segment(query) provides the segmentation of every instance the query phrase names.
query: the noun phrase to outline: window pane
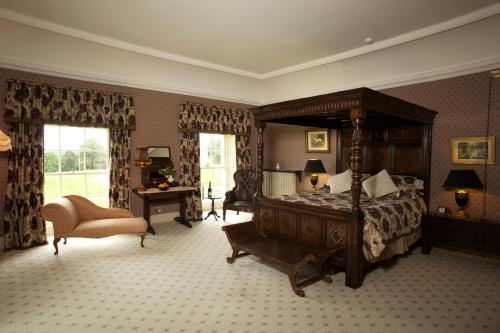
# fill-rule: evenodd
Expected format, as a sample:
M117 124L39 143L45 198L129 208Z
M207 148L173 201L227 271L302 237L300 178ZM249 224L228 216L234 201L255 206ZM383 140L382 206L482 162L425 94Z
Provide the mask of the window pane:
M221 153L220 151L210 151L209 154L209 165L214 167L215 166L222 166Z
M44 128L44 149L51 150L59 150L59 126L53 125L45 125Z
M210 139L211 134L201 133L200 134L200 150L202 150L206 151L208 148L208 143Z
M109 207L109 195L107 192L106 194L96 195L90 195L86 197L95 204L102 207Z
M44 147L44 177L45 185L44 189L45 201L48 202L58 197L71 194L83 196L103 207L109 207L109 130L102 128L89 128L49 125L44 126L46 143ZM53 149L48 149L49 145Z
M79 153L72 151L61 151L61 172L72 172L79 171L80 169L81 162L80 162L82 155L81 157Z
M61 175L62 189L61 196L68 195L78 195L85 196L85 175L80 174L76 175Z
M52 201L57 198L61 197L60 190L60 176L58 175L45 175L44 180L44 202L47 203Z
M88 174L87 177L87 194L92 195L100 194L101 195L108 195L109 188L108 184L109 180L109 174L105 173L107 174Z
M84 144L84 128L67 126L60 126L60 150L78 150L82 148Z
M200 150L200 167L208 167L209 165L208 151L204 150Z
M106 170L107 168L107 154L103 151L89 151L85 153L86 157L85 162L85 166L86 170Z
M57 151L49 151L45 150L44 153L44 172L47 173L54 173L59 172L59 152Z
M85 141L87 148L92 149L92 148L88 146L88 143L91 142L98 144L101 148L102 149L107 146L108 138L108 129L100 128L85 128Z

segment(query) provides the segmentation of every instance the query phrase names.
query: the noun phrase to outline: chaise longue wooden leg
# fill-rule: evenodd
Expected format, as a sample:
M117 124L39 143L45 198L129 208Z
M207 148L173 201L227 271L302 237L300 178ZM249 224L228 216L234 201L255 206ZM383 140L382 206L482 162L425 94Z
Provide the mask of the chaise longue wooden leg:
M305 296L305 292L300 288L298 287L296 279L297 272L292 268L290 268L287 273L288 275L289 281L293 290L297 296L302 297L304 297Z
M141 247L144 248L144 245L145 233L139 233L139 234L141 238Z
M64 237L64 242L65 246L67 243L67 239L68 238Z
M60 238L54 238L53 243L54 248L55 246L55 250L54 255L57 255L58 253L58 242L62 239Z

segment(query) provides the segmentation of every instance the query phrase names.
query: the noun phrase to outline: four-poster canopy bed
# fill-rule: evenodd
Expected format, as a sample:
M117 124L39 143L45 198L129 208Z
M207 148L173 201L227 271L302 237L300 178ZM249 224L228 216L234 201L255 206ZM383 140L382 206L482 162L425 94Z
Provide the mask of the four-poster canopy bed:
M258 107L252 109L258 136L257 141L257 188L254 221L237 225L223 227L233 250L233 256L227 260L232 263L236 258L251 253L282 266L287 270L293 290L300 296L304 295L301 287L320 280L331 282L326 275L339 270L346 270L346 286L356 288L362 285L364 269L370 264L363 254L363 234L366 210L377 206L379 201L371 201L362 197L362 178L365 173L375 174L385 169L392 175L413 176L423 181L423 201L428 207L430 190L431 136L433 119L436 113L423 107L365 88L351 90L272 104ZM326 198L314 197L314 193L295 200L284 200L280 198L265 198L262 191L264 159L264 133L267 123L275 123L335 129L337 133L336 158L336 173L352 169L351 194L347 210L314 203ZM297 283L296 275L308 262L318 268L318 274ZM414 234L420 239L420 220L426 205L417 203L420 211L413 214L419 221ZM328 197L333 202L339 201L339 197ZM414 202L422 199L411 197ZM387 204L382 200L379 205ZM403 205L414 205L410 202Z

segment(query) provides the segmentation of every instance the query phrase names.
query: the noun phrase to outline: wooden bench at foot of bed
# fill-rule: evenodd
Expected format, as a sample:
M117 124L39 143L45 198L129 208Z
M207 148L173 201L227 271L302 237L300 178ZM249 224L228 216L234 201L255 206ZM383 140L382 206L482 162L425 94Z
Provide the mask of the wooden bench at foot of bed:
M302 288L321 280L328 283L332 283L332 279L326 275L334 272L331 268L326 267L325 262L336 252L341 249L320 250L309 247L299 243L277 237L272 238L262 234L258 230L255 222L246 222L225 226L222 228L225 232L233 251L232 256L227 258L227 262L231 264L238 258L251 254L282 267L286 270L292 288L297 296L304 297L305 294ZM309 264L313 265L316 269L317 273L308 276L298 281L297 274L303 270Z

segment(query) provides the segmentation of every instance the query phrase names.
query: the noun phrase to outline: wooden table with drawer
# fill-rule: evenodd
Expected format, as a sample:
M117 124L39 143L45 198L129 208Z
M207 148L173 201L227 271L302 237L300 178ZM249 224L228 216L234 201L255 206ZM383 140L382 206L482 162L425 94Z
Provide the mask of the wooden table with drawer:
M180 216L175 218L176 221L190 228L192 227L186 216L186 199L187 195L195 192L199 189L192 187L172 187L165 191L161 191L156 188L146 190L139 188L135 188L131 191L143 200L143 215L148 224L148 233L156 234L155 230L151 227L150 216L151 216L150 207L151 203L180 203L179 212Z

